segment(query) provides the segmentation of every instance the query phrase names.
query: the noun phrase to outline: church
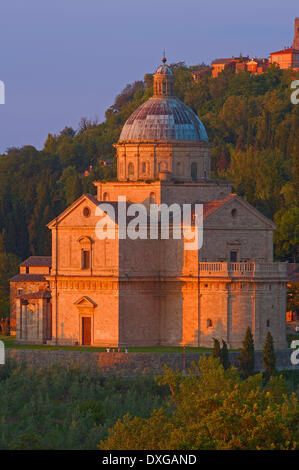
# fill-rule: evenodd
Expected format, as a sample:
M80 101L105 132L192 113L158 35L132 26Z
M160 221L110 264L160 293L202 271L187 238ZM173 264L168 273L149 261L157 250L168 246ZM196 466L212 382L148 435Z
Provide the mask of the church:
M287 263L273 263L273 235L276 225L232 191L233 182L212 179L210 175L210 143L204 126L195 113L174 95L174 74L164 58L154 75L153 96L134 111L124 125L119 140L115 145L117 156L117 181L95 181L96 195L84 194L47 225L52 233L52 257L32 256L20 264L20 273L11 279L11 317L15 322L16 340L20 343L71 345L86 345L102 347L173 346L211 347L215 338L226 340L229 348L240 348L247 328L251 327L256 349L262 349L268 331L272 333L276 350L286 348L286 333L285 326ZM151 204L200 204L203 209L203 246L199 249L187 250L184 238L155 239L97 238L95 229L98 222L97 208L103 201L116 207L119 196L125 197L128 205L141 203L149 211Z

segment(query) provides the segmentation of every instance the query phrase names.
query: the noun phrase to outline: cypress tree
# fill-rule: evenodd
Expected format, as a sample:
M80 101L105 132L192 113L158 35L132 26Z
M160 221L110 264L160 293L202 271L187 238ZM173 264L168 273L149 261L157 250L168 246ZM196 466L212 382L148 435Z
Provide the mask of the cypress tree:
M274 348L274 343L273 338L270 332L268 332L266 338L262 358L265 371L264 375L267 380L273 375L275 375L276 371L276 360Z
M222 364L224 369L226 369L230 368L229 355L227 345L226 343L222 338L221 360Z
M219 358L221 361L221 349L219 340L215 338L213 338L214 343L213 346L212 357L215 358Z
M243 346L241 350L240 363L240 373L242 377L246 378L254 374L254 342L252 334L250 327L248 327L245 336L243 343Z

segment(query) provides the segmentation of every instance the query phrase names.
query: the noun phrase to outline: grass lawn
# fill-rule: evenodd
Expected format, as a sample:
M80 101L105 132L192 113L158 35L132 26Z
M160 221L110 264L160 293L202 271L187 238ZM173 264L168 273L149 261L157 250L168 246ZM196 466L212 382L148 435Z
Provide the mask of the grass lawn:
M105 352L107 348L101 347L75 346L56 346L44 345L16 344L14 336L4 336L0 335L0 340L4 342L6 348L25 349L37 349L52 350L91 351L95 352L97 351L101 352ZM149 353L183 353L183 347L166 347L158 346L156 347L134 347L128 348L128 352L134 353L138 352ZM208 352L212 350L210 348L190 347L186 347L186 352ZM124 347L120 349L124 352ZM112 351L112 348L109 349ZM117 351L117 348L114 349Z

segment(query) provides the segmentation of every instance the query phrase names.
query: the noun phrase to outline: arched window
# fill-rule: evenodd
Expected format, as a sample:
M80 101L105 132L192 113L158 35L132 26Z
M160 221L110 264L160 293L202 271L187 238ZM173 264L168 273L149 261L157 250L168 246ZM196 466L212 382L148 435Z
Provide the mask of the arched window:
M82 270L89 269L91 268L92 260L92 254L91 256L92 250L92 244L93 242L91 238L86 236L82 236L78 241L80 245L81 249L81 268Z
M212 320L211 319L207 319L207 328L211 328L213 325Z
M134 176L134 165L131 161L128 165L128 175L129 177Z
M159 164L159 171L167 170L167 162L163 161L162 160Z
M270 319L267 319L266 324L267 327L270 327Z
M146 164L144 161L142 164L142 173L146 173Z
M103 201L108 201L109 199L109 193L105 192L103 195Z
M191 165L191 177L192 181L196 181L197 179L197 163L193 162Z

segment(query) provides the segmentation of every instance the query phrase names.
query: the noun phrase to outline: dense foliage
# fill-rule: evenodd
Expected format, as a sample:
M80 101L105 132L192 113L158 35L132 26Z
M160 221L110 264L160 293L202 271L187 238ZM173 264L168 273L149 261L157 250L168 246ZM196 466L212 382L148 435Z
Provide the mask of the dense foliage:
M275 254L277 259L294 261L298 255L299 227L299 105L292 105L290 99L290 82L297 77L293 72L270 68L264 75L252 76L248 73L234 74L228 71L223 72L216 80L207 75L197 82L193 80L190 67L186 67L184 63L172 64L175 75L175 86L178 97L186 102L200 117L207 129L210 140L214 145L212 149L213 176L235 180L235 190L266 215L280 225L275 236ZM126 86L116 98L114 104L106 111L104 123L96 123L82 117L77 130L66 127L57 135L49 134L41 152L29 145L19 148L9 148L5 154L0 156L0 236L0 276L1 302L7 302L8 290L7 275L3 267L8 259L9 273L16 270L17 261L31 255L50 255L50 234L45 225L83 192L94 192L93 180L115 178L115 167L101 166L101 160L108 158L116 160L113 144L117 141L124 122L135 109L152 95L152 74L146 74L143 80ZM0 317L2 307L0 302Z
M167 408L161 407L154 410L149 418L126 416L111 428L109 437L100 442L99 449L110 450L144 449L164 450L173 449L186 450L269 449L299 449L299 406L295 395L288 394L282 377L272 377L267 386L263 385L262 373L242 380L235 369L225 370L218 359L201 357L198 365L194 364L191 375L185 377L166 369L166 375L158 381L163 386L167 385L170 391L170 395Z
M129 412L134 415L145 417L149 416L153 408L162 406L164 395L169 392L164 388L158 387L153 378L144 376L131 378L104 377L95 371L88 371L73 367L53 366L49 368L31 369L8 362L5 366L0 366L0 449L95 449L99 440L106 437L108 430L115 422L119 418Z
M165 374L159 377L141 376L134 377L104 376L96 370L70 366L54 365L42 368L30 368L8 359L0 369L0 449L96 449L99 443L102 449L288 449L298 448L299 410L296 396L289 392L299 392L299 371L285 371L286 382L271 370L266 381L261 373L243 380L236 369L225 369L218 358L202 356L198 364L194 363L187 376L165 368Z

